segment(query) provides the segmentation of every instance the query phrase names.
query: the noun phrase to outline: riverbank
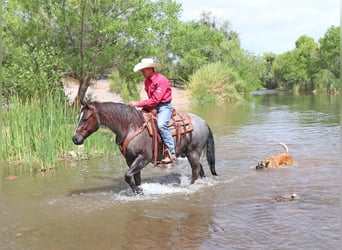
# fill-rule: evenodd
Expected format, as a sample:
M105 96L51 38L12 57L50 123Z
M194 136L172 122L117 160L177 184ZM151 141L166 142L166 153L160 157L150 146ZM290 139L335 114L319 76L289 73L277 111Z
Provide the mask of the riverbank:
M88 89L86 96L91 98L91 100L96 101L107 102L105 101L119 102L123 103L124 102L122 98L119 94L110 91L109 82L107 79L100 79L92 84ZM189 96L186 90L182 88L176 87L172 87L173 97L173 103L174 107L178 110L183 110L187 108L191 103ZM63 83L65 93L71 102L74 100L77 94L79 85L76 79L70 78L66 78ZM141 99L147 98L143 85L139 85Z

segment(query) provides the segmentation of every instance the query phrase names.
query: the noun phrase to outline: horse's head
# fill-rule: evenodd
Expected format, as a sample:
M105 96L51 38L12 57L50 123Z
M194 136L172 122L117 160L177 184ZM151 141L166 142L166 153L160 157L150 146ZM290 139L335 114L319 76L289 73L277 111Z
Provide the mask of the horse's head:
M83 101L81 103L82 105L81 109L78 115L78 123L73 136L72 139L74 143L74 144L79 145L83 144L84 140L94 132L97 131L100 125L100 120L96 107Z

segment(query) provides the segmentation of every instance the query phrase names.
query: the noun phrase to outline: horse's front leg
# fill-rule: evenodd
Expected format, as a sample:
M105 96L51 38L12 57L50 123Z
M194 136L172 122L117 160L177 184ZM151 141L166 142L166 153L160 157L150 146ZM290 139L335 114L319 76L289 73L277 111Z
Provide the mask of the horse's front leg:
M139 187L141 184L141 172L140 174L141 169L146 165L143 165L143 159L142 155L138 155L133 162L129 167L129 168L125 175L125 180L129 185L134 193L137 194L142 194L143 190Z
M134 174L134 180L136 185L139 186L141 185L141 171L137 172L139 173Z

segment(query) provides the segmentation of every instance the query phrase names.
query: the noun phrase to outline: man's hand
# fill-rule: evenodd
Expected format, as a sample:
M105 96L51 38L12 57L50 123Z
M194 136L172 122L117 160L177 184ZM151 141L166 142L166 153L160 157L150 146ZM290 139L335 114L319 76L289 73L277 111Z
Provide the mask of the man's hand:
M132 101L127 104L132 107L136 107L137 102Z

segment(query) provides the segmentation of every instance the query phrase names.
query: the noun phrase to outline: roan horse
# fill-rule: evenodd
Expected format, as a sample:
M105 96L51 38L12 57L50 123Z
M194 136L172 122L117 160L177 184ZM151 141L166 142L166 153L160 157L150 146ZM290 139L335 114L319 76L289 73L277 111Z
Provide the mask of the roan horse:
M81 102L82 106L78 118L78 124L72 138L74 144L79 145L83 144L84 140L99 129L100 125L104 125L116 134L116 142L121 148L126 138L135 135L126 146L126 150L123 154L129 168L125 175L125 180L130 186L132 190L135 194L141 194L143 190L139 187L141 184L141 171L147 164L152 162L153 158L153 143L152 138L145 126L145 122L141 113L138 109L122 103L106 102ZM182 135L177 152L177 156L185 157L186 156L191 166L192 170L191 185L200 177L204 177L204 171L199 159L206 148L206 156L212 175L217 175L215 168L215 148L213 135L207 123L199 117L192 113L188 113L192 123L193 131ZM162 150L158 150L158 159L162 159ZM162 145L158 145L159 149Z

